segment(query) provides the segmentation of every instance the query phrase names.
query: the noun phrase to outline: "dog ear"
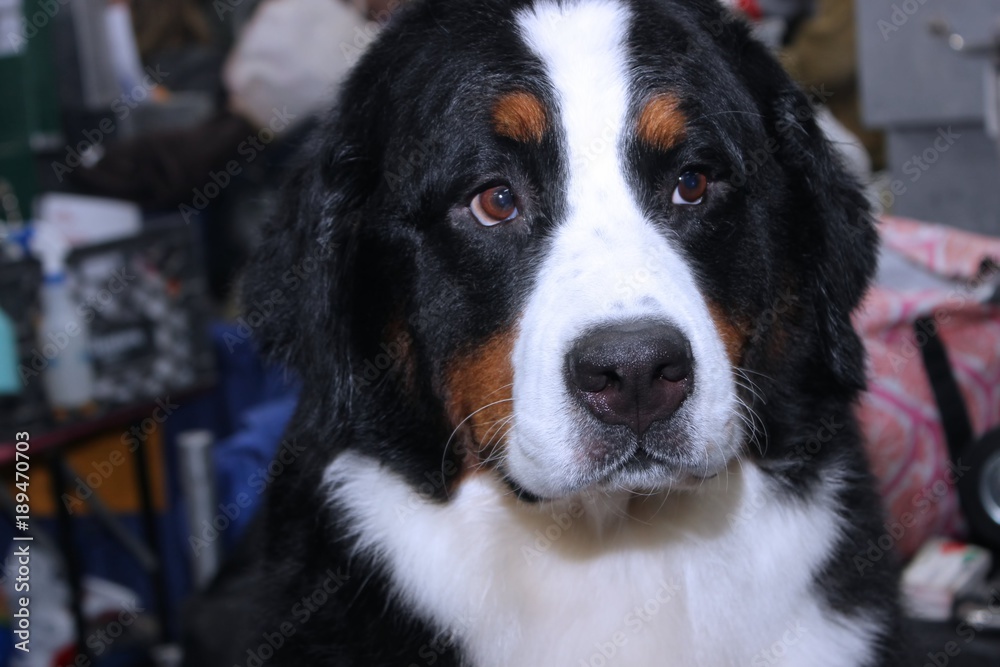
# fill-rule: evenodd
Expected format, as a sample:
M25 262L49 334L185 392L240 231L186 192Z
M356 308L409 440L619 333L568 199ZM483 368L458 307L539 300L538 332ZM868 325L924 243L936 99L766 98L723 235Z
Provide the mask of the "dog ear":
M261 241L248 266L243 291L245 319L266 358L296 371L304 384L322 384L315 395L329 397L332 402L345 395L350 383L350 330L353 308L353 283L357 233L367 192L366 162L359 159L335 121L311 137L320 146L305 153L283 190L279 213L264 226Z
M841 158L821 129L810 101L800 89L792 84L773 99L773 105L779 162L791 178L795 216L803 216L792 223L808 226L800 237L808 245L812 265L808 275L811 289L804 292L811 298L826 365L840 385L851 392L865 387L864 348L851 322L851 314L859 305L875 271L878 239L869 202L856 178L845 168Z
M851 323L850 314L859 304L875 271L878 240L869 202L857 180L846 168L819 125L811 100L791 79L766 47L752 37L744 22L718 16L719 8L702 9L704 15L715 19L719 28L712 33L721 49L731 54L769 127L769 132L778 145L774 157L789 180L792 201L789 209L795 217L787 223L795 226L796 247L805 248L808 255L799 276L799 292L808 302L803 304L815 323L823 357L822 367L829 371L834 382L849 393L865 387L864 348Z
M864 348L850 321L851 312L859 305L876 267L877 236L869 203L856 179L848 172L819 125L811 102L764 45L752 37L748 25L719 3L691 1L697 19L744 80L777 145L774 157L790 184L791 202L788 208L796 218L787 222L796 248L804 248L807 256L796 276L798 293L806 301L803 305L817 329L823 368L829 372L830 379L850 394L865 387Z

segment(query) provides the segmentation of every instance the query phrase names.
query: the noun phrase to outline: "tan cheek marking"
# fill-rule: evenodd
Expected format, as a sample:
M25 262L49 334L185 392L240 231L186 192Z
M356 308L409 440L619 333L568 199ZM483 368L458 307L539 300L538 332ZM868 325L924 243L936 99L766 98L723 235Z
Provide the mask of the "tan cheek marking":
M791 278L784 282L786 287L773 303L770 309L761 315L761 319L758 336L765 334L769 336L768 349L773 359L783 356L790 342L789 326L801 319L802 312L795 290L789 285L793 285L797 282ZM768 326L767 320L773 322Z
M639 116L637 127L638 137L650 147L663 151L669 150L682 140L686 133L686 118L680 108L680 102L676 97L670 94L663 93L655 96L646 104Z
M522 142L541 142L547 127L547 117L544 105L537 97L529 93L520 91L506 94L499 98L494 105L492 113L493 127L497 134Z
M513 372L511 360L514 338L513 332L503 332L463 355L450 364L446 375L448 415L454 427L458 427L460 433L455 437L463 437L468 441L464 466L474 465L490 457L503 443L508 421L512 414L512 394Z
M739 366L747 340L746 328L738 326L725 312L719 305L713 302L709 302L708 307L711 317L722 340L732 366Z
M385 330L383 337L383 349L390 358L393 368L399 371L403 387L409 395L413 396L416 391L416 364L413 347L413 338L405 322L402 318L391 320Z

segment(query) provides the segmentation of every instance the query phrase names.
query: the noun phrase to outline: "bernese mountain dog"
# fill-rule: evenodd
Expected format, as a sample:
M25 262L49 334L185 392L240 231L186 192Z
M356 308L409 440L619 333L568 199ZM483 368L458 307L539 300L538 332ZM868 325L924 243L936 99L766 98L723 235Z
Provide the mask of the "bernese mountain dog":
M866 199L818 127L810 101L741 22L711 0L418 0L397 15L357 64L289 184L247 278L246 302L274 304L257 331L265 351L301 376L301 399L288 433L302 451L269 488L263 573L253 613L265 663L296 666L604 667L707 666L884 667L903 664L896 573L891 557L859 560L884 527L852 407L865 382L864 352L850 319L874 270L877 237Z

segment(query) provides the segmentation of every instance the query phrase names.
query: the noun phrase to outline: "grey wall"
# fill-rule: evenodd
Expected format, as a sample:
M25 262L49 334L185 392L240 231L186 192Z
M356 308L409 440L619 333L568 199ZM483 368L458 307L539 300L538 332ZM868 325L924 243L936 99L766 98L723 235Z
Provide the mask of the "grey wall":
M866 124L887 130L887 162L898 194L883 193L883 201L892 203L890 212L993 234L1000 236L1000 151L984 129L985 105L984 80L992 68L988 56L969 56L952 50L945 38L934 33L934 25L964 36L967 45L990 43L1000 32L1000 0L856 0L862 110Z

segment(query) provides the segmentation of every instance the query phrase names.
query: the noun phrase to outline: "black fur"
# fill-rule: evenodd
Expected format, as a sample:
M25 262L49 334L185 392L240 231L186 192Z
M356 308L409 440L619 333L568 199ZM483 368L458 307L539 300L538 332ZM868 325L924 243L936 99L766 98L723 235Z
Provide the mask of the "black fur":
M258 612L262 615L248 647L254 652L332 572L347 573L348 579L274 653L272 664L407 667L412 664L459 665L459 655L445 638L397 606L381 573L346 557L348 545L319 487L322 469L344 448L362 448L443 503L462 452L440 453L452 430L441 396L445 363L511 324L524 301L548 238L563 212L560 194L565 176L559 134L549 133L539 147L497 139L488 126L490 100L515 85L550 100L540 65L513 34L512 14L528 0L435 0L414 5L397 16L351 74L332 113L286 188L282 215L270 224L247 281L248 308L275 295L276 308L256 332L266 352L301 375L303 395L289 435L309 448L271 487ZM816 592L841 612L863 608L896 619L895 572L888 558L860 574L852 558L883 530L851 407L864 383L863 348L849 320L874 270L876 236L865 200L820 133L809 101L743 26L710 1L630 0L638 17L628 42L641 89L677 91L690 124L686 141L675 151L660 155L634 141L624 147L635 168L629 177L649 215L669 228L696 271L706 295L750 329L743 363L768 401L744 396L760 417L751 454L793 494L802 494L834 465L851 481L840 502L850 528L816 582ZM472 194L498 181L511 181L526 198L524 225L486 232L460 223ZM722 183L711 204L694 214L667 208L671 190L663 176L694 162ZM901 665L895 626L890 626L873 666ZM406 347L387 369L369 362Z

